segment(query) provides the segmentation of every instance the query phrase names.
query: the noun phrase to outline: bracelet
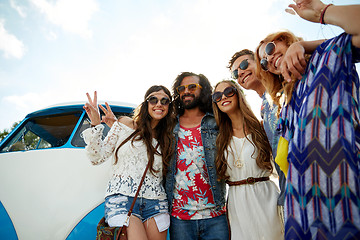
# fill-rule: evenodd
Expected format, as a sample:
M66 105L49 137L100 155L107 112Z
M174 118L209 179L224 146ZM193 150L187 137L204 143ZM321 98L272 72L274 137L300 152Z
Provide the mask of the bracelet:
M334 4L329 4L322 10L320 18L320 23L326 25L325 21L324 20L324 16L326 11L329 6L333 5Z

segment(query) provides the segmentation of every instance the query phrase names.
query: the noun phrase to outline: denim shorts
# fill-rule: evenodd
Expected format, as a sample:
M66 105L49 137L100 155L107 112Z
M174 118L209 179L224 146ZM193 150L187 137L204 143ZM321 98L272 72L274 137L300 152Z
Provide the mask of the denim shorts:
M132 215L137 217L143 222L144 222L152 218L154 218L158 228L159 232L167 230L170 224L170 217L168 211L168 203L166 199L163 200L149 199L138 197L136 200L132 213ZM106 197L105 202L105 219L109 226L121 226L125 225L128 226L128 222L126 222L128 212L131 206L132 202L134 198L120 194L117 194Z

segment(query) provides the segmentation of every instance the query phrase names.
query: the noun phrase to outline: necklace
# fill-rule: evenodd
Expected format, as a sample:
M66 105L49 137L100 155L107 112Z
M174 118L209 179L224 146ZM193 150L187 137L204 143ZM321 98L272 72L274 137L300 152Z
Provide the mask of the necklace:
M240 168L244 166L244 163L241 157L242 152L245 144L246 139L244 139L241 149L238 155L237 153L235 157L235 155L235 151L234 154L235 159L234 160L234 166L238 168Z

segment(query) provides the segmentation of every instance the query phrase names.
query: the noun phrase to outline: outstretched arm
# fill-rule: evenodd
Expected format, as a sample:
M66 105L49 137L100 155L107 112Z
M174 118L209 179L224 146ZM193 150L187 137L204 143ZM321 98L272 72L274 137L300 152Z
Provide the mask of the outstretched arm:
M338 26L345 30L349 34L353 35L352 44L357 47L360 47L360 5L350 5L338 6L332 5L328 6L319 0L294 0L295 4L290 4L289 7L293 9L300 17L306 20L317 23L323 21L322 23L324 23Z
M302 41L296 42L290 45L284 56L283 60L281 64L281 72L285 80L289 82L291 81L290 75L293 74L296 79L301 79L302 75L305 71L307 64L305 58L305 54L310 54L325 40L317 40L313 41Z

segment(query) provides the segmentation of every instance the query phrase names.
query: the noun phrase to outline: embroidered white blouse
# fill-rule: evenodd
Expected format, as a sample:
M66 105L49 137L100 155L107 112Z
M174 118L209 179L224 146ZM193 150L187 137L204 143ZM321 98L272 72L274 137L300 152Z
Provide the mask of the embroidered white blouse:
M143 141L134 141L133 145L131 140L127 141L117 152L118 162L114 166L115 158L115 152L117 147L135 130L117 121L113 125L103 141L101 137L104 129L104 125L98 125L92 128L87 129L82 132L82 135L86 144L85 150L88 157L93 165L101 164L111 158L112 162L112 175L109 180L108 187L107 186L105 197L119 193L128 196L134 197L144 171L148 162L148 159L146 146ZM138 196L150 199L166 199L166 195L165 190L162 184L162 160L161 156L154 154L154 169L160 171L153 174L148 170L144 181ZM153 138L153 145L155 148L157 141Z

